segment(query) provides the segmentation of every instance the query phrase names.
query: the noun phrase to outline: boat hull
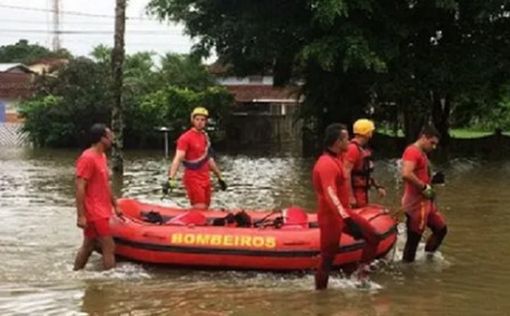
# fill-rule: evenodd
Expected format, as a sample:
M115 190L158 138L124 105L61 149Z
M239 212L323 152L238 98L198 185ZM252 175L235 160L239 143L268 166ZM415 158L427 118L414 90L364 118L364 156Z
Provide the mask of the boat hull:
M283 212L244 211L256 223L264 219L270 225L257 225L260 227L235 227L204 225L197 225L193 223L179 223L159 224L149 223L143 220L143 214L150 212L159 214L166 219L176 218L190 212L203 217L210 223L215 219L226 217L226 210L192 211L143 203L130 199L120 199L119 205L126 215L123 219L112 218L110 224L116 244L116 255L132 260L145 263L204 268L262 270L284 271L305 270L316 268L319 258L319 242L320 232L317 225L315 214L307 214L308 223L304 225L289 224L273 225ZM385 255L392 247L396 240L396 223L382 207L370 206L363 209L356 210L376 227L380 240L377 251L376 258ZM339 243L339 251L334 263L335 266L344 266L359 261L365 244L364 240L354 240L349 234L342 234ZM240 210L231 210L232 214Z

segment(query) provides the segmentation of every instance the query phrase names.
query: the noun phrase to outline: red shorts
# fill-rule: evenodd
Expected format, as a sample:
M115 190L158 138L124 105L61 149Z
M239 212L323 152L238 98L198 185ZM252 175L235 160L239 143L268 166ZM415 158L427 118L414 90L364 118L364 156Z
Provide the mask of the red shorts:
M112 236L109 224L109 219L107 218L103 218L105 219L99 219L91 222L87 222L87 225L84 230L84 236L90 239L94 239L98 237L101 237Z
M204 204L208 206L210 205L211 197L211 186L210 182L206 182L208 183L197 181L189 180L184 182L185 186L189 200L190 200L191 205L200 204Z
M438 230L446 226L446 222L444 217L438 210L435 202L426 199L422 199L417 203L415 203L412 207L405 209L407 217L407 226L409 230L418 234L422 234L427 227Z

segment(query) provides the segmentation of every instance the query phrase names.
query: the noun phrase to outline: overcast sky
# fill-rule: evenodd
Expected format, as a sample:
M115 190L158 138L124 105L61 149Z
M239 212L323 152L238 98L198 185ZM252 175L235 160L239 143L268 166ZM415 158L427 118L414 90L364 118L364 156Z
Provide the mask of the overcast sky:
M115 0L60 0L61 5L60 26L61 31L70 31L78 33L60 35L61 46L69 50L75 55L88 55L95 46L102 44L113 46L114 13ZM23 38L51 49L53 37L52 31L53 27L53 0L0 0L0 45L12 44ZM129 0L126 16L131 17L126 23L126 49L127 53L142 51L153 51L159 54L163 54L167 52L188 53L192 44L191 39L184 34L182 25L159 23L145 14L145 7L149 0Z

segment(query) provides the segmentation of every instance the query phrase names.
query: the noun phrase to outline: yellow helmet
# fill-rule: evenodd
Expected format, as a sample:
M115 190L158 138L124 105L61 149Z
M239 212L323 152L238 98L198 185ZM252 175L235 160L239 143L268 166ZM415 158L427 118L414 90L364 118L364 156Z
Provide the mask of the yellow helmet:
M198 107L194 108L191 114L191 119L192 119L197 115L202 115L208 117L209 115L208 110L206 108L202 107Z
M375 129L375 125L374 125L373 121L372 121L368 119L359 119L354 122L353 127L353 133L359 135L364 136L368 136L372 134Z

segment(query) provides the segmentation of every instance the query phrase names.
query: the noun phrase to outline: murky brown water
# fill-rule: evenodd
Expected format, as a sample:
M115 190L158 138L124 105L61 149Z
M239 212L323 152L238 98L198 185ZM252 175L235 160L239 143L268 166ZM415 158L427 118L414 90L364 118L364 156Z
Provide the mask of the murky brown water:
M75 226L75 214L73 194L73 166L77 151L38 151L1 148L0 154L0 315L116 315L120 314L141 315L161 314L168 315L509 315L510 261L508 241L510 237L510 161L490 161L458 159L442 166L447 174L448 185L439 189L439 203L449 222L450 233L440 254L432 261L426 261L421 250L417 264L407 266L399 265L400 249L395 253L393 262L372 275L371 290L358 290L353 281L337 276L333 278L330 291L318 293L313 291L313 275L288 275L248 272L220 272L179 270L122 262L114 271L98 272L100 265L99 256L94 255L85 271L72 272L72 263L75 252L81 240L81 232ZM310 183L311 160L289 155L272 156L232 155L220 157L219 161L230 188L215 195L217 205L241 205L247 207L275 207L296 204L311 208L314 204ZM128 153L123 195L156 202L160 199L159 184L168 164L156 153ZM399 200L396 160L377 161L378 176L392 191L383 203L395 207ZM186 203L183 191L178 191L175 198L178 203ZM402 247L404 241L401 235L397 246Z

